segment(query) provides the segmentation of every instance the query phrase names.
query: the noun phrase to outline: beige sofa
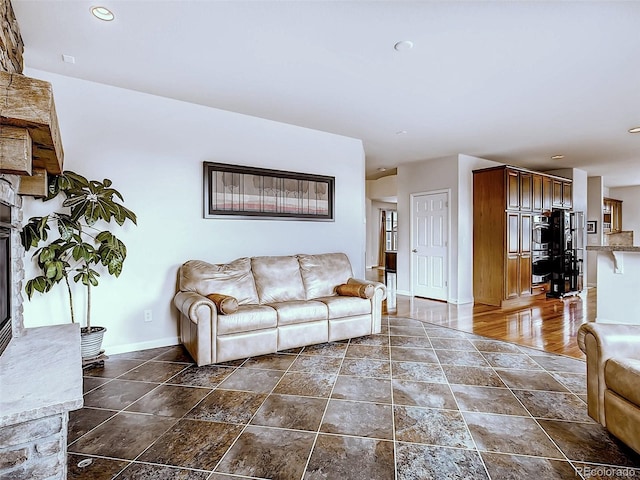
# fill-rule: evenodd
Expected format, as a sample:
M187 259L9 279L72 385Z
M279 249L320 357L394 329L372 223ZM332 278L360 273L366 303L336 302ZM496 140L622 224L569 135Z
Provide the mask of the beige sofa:
M613 324L591 322L581 325L578 331L578 345L587 356L587 398L589 415L608 429L611 433L638 453L640 452L640 325Z
M351 265L347 256L341 252L315 255L269 256L238 259L226 264L213 264L192 259L181 266L178 275L178 291L174 298L174 304L180 312L180 334L182 342L198 365L204 365L275 352L308 345L340 340L381 332L382 303L386 296L386 287L381 283L354 279ZM213 294L224 295L237 309L222 314L219 306L207 296L218 299ZM338 295L337 287L342 285L339 291L348 290L352 295L357 289L357 296Z

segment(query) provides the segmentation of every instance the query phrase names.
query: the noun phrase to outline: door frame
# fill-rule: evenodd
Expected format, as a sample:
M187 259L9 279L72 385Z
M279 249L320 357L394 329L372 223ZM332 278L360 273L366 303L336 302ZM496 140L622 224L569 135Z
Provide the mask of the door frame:
M410 269L410 293L412 298L415 297L414 292L415 288L414 281L414 269L413 254L412 250L415 248L413 244L414 236L415 197L428 195L441 194L446 194L447 198L447 247L446 251L447 273L446 302L450 304L451 294L451 188L430 190L429 191L410 193L410 245L409 249Z

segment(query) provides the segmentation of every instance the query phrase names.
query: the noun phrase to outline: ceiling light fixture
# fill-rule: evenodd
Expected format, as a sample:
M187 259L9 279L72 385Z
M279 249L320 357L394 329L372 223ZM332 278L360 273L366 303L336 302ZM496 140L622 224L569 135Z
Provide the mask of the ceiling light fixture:
M405 40L397 42L394 46L395 51L405 51L410 50L412 49L414 45L412 41L406 40Z
M551 159L554 160L559 160L565 158L565 156L563 155L555 155L551 156Z
M384 167L379 167L377 170L380 172L385 172L387 169Z
M114 20L115 16L108 8L101 6L93 6L90 10L93 15L97 18L104 21L110 21Z
M640 126L636 127L634 127L628 130L629 133L640 133Z
M406 130L405 130L401 130L394 133L398 136L405 135L408 133Z

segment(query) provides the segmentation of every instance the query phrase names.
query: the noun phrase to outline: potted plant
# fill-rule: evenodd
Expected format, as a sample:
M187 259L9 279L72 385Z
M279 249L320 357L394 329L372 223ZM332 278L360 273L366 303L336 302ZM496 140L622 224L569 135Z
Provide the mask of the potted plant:
M25 290L30 300L35 292L45 293L64 280L68 294L71 321L76 323L71 282L82 284L86 289L87 303L85 325L81 330L83 359L95 357L101 353L102 338L106 329L91 325L91 289L99 284L99 269L117 277L121 274L127 251L124 243L109 231L114 222L120 226L129 221L136 223L136 215L116 200L124 201L122 195L111 187L112 183L108 178L101 181L91 180L71 171L66 171L59 175L50 177L48 196L44 198L45 202L64 196L60 209L42 217L32 217L22 229L21 238L25 251L36 248L33 256L39 274L26 282ZM51 236L51 224L56 227L56 234Z

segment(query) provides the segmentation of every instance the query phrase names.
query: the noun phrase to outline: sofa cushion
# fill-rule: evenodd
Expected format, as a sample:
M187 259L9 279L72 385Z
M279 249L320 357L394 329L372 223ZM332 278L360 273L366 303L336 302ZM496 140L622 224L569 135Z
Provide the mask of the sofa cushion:
M359 315L369 314L371 313L372 305L371 300L358 297L334 296L329 297L323 297L316 299L327 305L329 315L329 319L333 319Z
M360 284L350 283L348 284L343 284L336 287L336 293L341 296L350 296L364 298L369 299L374 295L375 291L373 284Z
M314 301L303 301L292 301L268 304L277 311L278 319L278 326L310 322L318 320L328 320L328 309L325 303Z
M236 313L225 315L221 315L217 317L218 335L246 332L268 328L275 328L277 325L277 314L275 310L269 306L257 305L245 305L239 307Z
M266 304L305 299L305 293L297 257L293 256L265 256L251 258L251 265L260 304Z
M231 296L237 299L239 305L258 304L258 297L251 269L250 259L245 257L226 264L210 264L206 262L197 260L190 260L183 264L179 272L179 290L184 291L192 291L204 296L215 293Z
M237 301L234 297L220 294L210 294L206 296L216 305L217 313L220 314L231 314L237 311L239 306Z
M640 390L637 385L640 385L640 360L625 358L610 358L605 365L605 382L608 388L635 405L640 406Z
M299 254L298 259L307 299L311 299L328 296L335 295L335 288L339 285L347 283L348 279L353 276L351 265L347 256L342 253L330 253L314 255Z

